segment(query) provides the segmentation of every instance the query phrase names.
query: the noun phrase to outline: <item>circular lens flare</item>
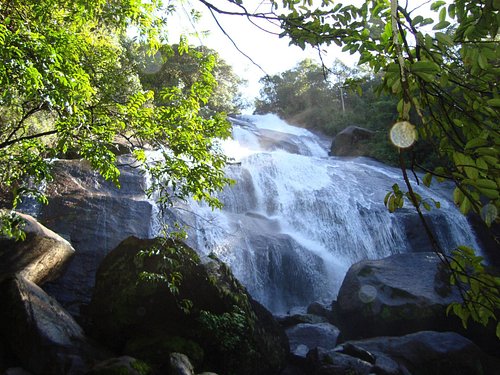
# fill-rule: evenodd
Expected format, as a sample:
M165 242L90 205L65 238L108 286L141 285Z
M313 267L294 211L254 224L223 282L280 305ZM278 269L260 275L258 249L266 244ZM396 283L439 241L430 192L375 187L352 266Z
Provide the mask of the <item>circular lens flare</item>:
M369 303L376 299L378 293L376 288L370 285L363 285L358 292L358 298L364 303Z
M390 131L390 139L394 145L400 148L407 148L411 146L416 140L417 135L415 127L410 123L406 121L402 121L394 124Z
M481 209L481 216L483 220L488 224L486 225L490 225L497 219L498 215L498 211L494 204L489 203Z

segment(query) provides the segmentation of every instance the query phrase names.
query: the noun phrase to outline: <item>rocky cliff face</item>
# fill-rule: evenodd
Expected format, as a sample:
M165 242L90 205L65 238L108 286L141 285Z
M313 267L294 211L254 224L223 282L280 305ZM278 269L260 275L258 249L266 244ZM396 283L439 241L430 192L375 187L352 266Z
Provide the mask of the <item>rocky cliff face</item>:
M79 307L89 302L97 268L106 255L124 239L131 235L147 238L152 236L152 228L155 217L155 206L145 197L144 192L147 182L137 169L125 166L121 168L120 188L102 179L83 162L76 160L61 160L54 163L55 180L46 187L50 203L46 206L36 207L37 218L45 225L65 238L74 246L76 253L62 277L55 282L47 284L45 288L49 293L57 297L58 301L75 316L80 316ZM127 163L127 158L122 158L123 163Z

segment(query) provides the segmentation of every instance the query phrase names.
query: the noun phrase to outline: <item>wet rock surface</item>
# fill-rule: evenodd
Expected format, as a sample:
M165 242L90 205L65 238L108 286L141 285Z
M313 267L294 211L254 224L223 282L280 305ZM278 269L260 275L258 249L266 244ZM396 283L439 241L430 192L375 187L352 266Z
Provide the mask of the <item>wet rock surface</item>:
M24 241L17 241L13 239L0 238L0 282L6 278L14 275L18 273L34 283L40 285L46 282L56 279L63 271L66 265L75 252L70 243L60 236L36 221L32 216L19 213L18 214L25 223L23 230L25 231L26 237Z

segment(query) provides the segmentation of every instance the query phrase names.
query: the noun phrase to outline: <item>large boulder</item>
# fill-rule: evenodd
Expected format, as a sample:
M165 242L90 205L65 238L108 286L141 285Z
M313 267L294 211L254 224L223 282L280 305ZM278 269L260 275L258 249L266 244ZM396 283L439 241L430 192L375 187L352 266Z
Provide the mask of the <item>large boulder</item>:
M341 286L334 309L337 319L336 324L341 329L341 340L391 335L396 336L425 330L458 332L472 340L490 355L500 356L500 342L496 336L494 321L486 327L472 321L468 323L467 329L464 329L460 319L452 314L446 314L446 310L450 303L463 301L457 288L450 286L450 270L437 254L423 252L398 254L379 260L365 260L351 266Z
M361 142L370 139L376 134L372 131L361 127L355 126L348 126L336 135L332 142L331 146L330 155L335 156L361 156L365 155L366 150L361 146Z
M496 363L492 363L476 345L466 338L454 332L445 332L424 331L397 337L380 337L344 343L333 352L323 353L323 363L325 362L324 357L333 354L329 359L335 362L335 356L341 353L373 365L369 373L384 374L420 374L431 375L452 374L463 375L500 374L500 369ZM364 368L359 374L366 374Z
M5 280L0 284L0 298L2 305L0 312L0 337L8 347L10 356L15 357L22 367L34 374L82 374L97 360L102 360L106 353L99 350L86 338L82 329L67 312L65 312L57 302L36 285L22 276L18 275Z
M365 260L355 264L348 270L339 292L336 307L336 311L342 333L344 339L363 338L385 335L397 336L423 330L435 330L439 331L448 330L459 326L456 320L446 315L446 308L451 302L460 302L460 296L457 290L448 286L449 275L440 258L435 253L406 253L394 255L380 260Z
M48 281L56 279L62 272L66 264L73 255L75 251L68 241L42 225L35 220L32 216L18 213L25 224L23 229L27 237L22 241L17 241L13 239L4 238L0 238L0 282L6 278L18 273L30 281L40 285Z
M359 375L377 374L390 375L404 375L408 374L437 375L446 374L469 375L496 374L500 372L497 361L491 359L484 355L478 347L469 340L456 333L450 332L423 331L399 337L379 337L356 341L349 341L332 350L317 348L309 352L307 357L310 367L308 373L322 375L342 375L346 374Z
M338 328L329 323L324 322L315 324L303 323L294 326L287 329L286 333L289 339L291 353L299 357L305 357L310 350L319 347L326 349L333 349L336 345L338 337L340 332Z
M307 374L320 375L343 375L347 374L352 375L368 375L372 373L373 365L370 363L355 357L344 354L332 349L326 349L319 347L310 351L307 356L309 367L306 371Z
M94 294L88 309L93 335L119 353L134 356L162 368L171 353L178 352L188 355L196 367L222 373L253 374L276 374L283 367L288 351L288 343L282 330L269 312L251 298L225 265L216 259L206 259L202 262L195 252L180 242L169 240L146 240L130 237L124 241L106 257L98 270ZM141 272L148 272L149 279L160 280L153 274L160 274L165 278L159 282L146 281L140 278ZM141 250L156 249L153 256L138 256Z

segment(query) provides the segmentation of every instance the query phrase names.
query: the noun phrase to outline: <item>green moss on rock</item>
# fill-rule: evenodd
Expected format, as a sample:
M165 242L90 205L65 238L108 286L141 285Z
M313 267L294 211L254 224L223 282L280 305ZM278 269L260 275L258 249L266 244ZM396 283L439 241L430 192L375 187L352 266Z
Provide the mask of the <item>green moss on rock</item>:
M90 330L95 338L108 344L112 349L158 364L165 361L169 353L178 352L188 355L200 368L226 374L251 375L277 374L284 365L288 354L288 343L283 331L269 312L251 298L226 265L216 258L201 260L195 252L184 244L173 240L142 240L131 237L123 242L107 256L97 273L95 290L89 309L91 325ZM137 256L145 249L155 249L147 256ZM141 280L140 274L151 273L150 281Z
M148 375L152 374L152 368L146 363L142 361L132 357L126 356L116 358L112 358L100 363L87 373L86 375Z

